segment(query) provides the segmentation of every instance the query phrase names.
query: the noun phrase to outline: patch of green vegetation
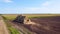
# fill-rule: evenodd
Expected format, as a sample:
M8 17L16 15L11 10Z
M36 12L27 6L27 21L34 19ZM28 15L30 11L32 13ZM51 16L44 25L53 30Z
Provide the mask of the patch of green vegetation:
M11 16L10 17L6 16L5 15L6 19L11 20L15 19L15 17Z
M35 16L31 17L27 17L30 18L41 18L52 17L50 16Z
M47 18L57 16L55 15L53 16L28 16L28 18Z
M12 27L8 27L9 30L11 34L20 34L17 29L16 29Z
M2 15L8 20L14 20L15 19L17 15Z

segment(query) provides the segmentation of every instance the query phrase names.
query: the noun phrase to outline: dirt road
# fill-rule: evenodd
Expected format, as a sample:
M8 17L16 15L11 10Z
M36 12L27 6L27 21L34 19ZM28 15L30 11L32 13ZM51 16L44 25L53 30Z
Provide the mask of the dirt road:
M8 31L8 30L1 16L0 19L0 34L9 34Z

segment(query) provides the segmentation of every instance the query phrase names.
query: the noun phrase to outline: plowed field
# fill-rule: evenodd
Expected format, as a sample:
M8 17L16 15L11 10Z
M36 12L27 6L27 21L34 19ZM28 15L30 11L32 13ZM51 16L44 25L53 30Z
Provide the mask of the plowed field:
M31 31L36 33L37 34L60 34L60 16L51 16L53 17L49 17L37 18L32 18L31 21L36 23L40 25L30 25L32 24L28 25L24 25L25 27Z

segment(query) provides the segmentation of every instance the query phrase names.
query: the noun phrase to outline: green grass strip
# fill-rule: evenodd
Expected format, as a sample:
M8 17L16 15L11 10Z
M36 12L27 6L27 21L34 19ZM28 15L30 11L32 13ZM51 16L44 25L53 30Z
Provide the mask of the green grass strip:
M10 32L10 34L20 34L17 29L16 29L12 27L8 27L8 28Z

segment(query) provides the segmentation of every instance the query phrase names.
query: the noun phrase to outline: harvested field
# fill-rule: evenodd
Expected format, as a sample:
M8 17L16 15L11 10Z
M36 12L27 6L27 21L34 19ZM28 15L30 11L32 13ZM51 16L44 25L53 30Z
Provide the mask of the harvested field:
M25 27L31 31L36 33L37 34L60 34L60 16L51 16L53 17L49 17L39 18L32 18L31 21L37 23L41 25L24 25Z

